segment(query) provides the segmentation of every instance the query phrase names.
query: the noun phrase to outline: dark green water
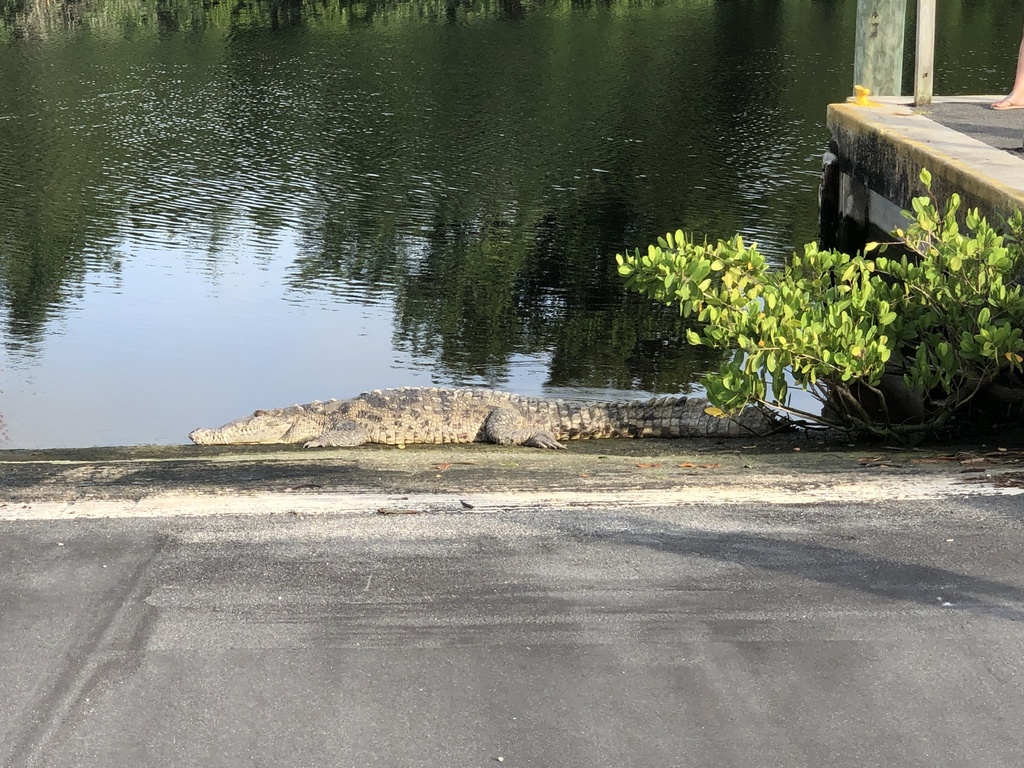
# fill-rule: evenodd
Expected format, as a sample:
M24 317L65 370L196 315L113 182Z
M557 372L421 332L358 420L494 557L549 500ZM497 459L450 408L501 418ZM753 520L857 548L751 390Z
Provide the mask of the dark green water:
M224 421L257 407L354 394L369 388L432 383L497 386L528 393L597 396L686 391L715 360L686 346L673 315L623 293L613 256L678 227L715 237L741 232L778 260L816 235L816 196L827 103L844 99L852 85L854 2L763 0L573 3L175 4L92 3L45 7L0 1L0 363L0 404L10 448L184 441L190 428ZM940 7L936 93L1002 93L1008 88L1020 32L1020 14L1010 2L948 3Z

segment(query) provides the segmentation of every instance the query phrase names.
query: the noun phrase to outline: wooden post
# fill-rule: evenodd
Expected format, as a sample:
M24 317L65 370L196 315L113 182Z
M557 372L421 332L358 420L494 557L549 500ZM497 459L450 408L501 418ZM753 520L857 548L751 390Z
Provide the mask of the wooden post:
M906 0L857 0L856 36L854 70L854 83L869 88L873 96L901 96L902 66L906 12Z
M917 0L917 19L915 65L914 100L914 106L927 106L932 104L934 68L934 47L936 12L936 5L935 0Z

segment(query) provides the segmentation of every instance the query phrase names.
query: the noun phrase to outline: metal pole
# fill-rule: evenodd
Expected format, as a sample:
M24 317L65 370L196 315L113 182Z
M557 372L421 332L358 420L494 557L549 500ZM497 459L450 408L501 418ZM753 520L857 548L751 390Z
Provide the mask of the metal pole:
M917 19L915 65L914 106L927 106L932 104L934 72L934 48L936 13L936 5L935 0L917 0Z

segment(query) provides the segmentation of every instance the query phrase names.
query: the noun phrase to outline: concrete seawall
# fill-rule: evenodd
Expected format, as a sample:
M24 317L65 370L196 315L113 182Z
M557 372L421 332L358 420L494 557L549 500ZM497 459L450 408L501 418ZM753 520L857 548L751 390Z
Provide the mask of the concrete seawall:
M1024 161L1019 151L1024 143L1024 115L1019 111L1000 112L988 108L995 96L938 97L932 107L916 111L908 97L882 97L862 106L852 101L829 105L826 122L832 136L823 171L821 206L821 232L824 244L855 250L863 245L866 226L887 233L906 223L900 210L909 209L912 198L925 192L918 179L921 168L927 168L933 176L932 193L941 201L955 192L963 197L964 210L977 207L994 225L1024 207Z

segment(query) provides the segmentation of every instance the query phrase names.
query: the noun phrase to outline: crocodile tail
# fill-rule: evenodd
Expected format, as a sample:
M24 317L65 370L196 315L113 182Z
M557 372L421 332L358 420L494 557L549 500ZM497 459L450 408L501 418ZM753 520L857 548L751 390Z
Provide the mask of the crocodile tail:
M761 409L749 407L737 414L721 417L708 413L709 404L705 399L670 396L627 402L591 403L574 403L551 401L557 412L550 414L553 432L562 440L601 438L636 438L649 437L672 438L699 437L748 437L768 434L779 429L779 424Z

